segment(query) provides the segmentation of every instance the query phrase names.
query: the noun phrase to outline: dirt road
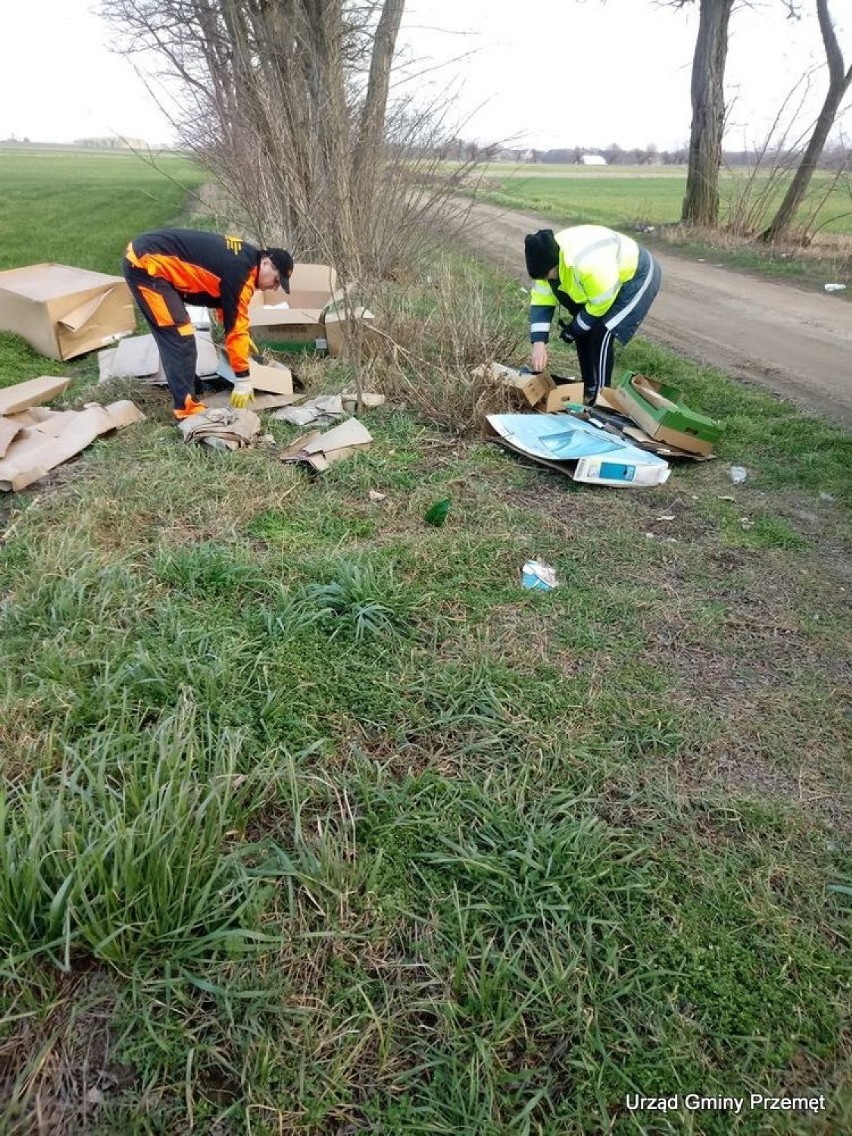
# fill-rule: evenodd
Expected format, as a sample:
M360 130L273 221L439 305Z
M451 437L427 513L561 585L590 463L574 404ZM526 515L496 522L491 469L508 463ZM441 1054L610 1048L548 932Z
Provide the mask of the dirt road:
M639 333L683 357L718 369L733 377L769 387L804 410L819 413L852 428L852 304L830 294L804 291L787 284L770 283L709 264L683 259L653 247L663 271L663 287ZM523 283L529 284L523 265L523 238L526 233L551 225L545 218L476 203L471 220L478 253Z

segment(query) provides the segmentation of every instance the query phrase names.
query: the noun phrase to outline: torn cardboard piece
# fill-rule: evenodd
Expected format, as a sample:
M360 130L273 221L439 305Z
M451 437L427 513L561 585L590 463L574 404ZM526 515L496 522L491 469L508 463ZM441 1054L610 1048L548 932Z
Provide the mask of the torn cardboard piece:
M249 446L260 432L260 418L254 411L225 407L205 410L179 422L179 427L186 443L194 442L207 445L215 449L226 449L231 451Z
M261 412L291 405L304 396L296 394L276 395L257 392L251 402L250 409L256 412ZM213 409L220 409L230 405L231 391L226 391L211 393L204 393L202 400L207 407Z
M0 415L12 415L33 406L41 405L62 393L67 389L72 380L64 377L42 376L0 389Z
M249 363L250 377L251 384L256 391L272 394L286 395L293 393L293 381L291 369L277 362L273 365L259 363L252 358ZM237 380L229 361L226 357L220 356L215 372L233 385Z
M0 417L0 458L4 457L11 443L21 430L24 424L16 420Z
M369 446L373 439L369 432L358 419L350 418L322 434L315 431L301 437L291 444L281 455L281 461L303 463L321 473L336 462Z
M344 409L341 395L319 395L304 401L298 406L289 407L275 412L271 417L302 426L312 424L326 424L344 416Z
M60 360L70 359L113 342L135 330L135 315L131 294L123 278L53 263L43 263L0 272L0 330L16 333L43 355Z
M635 488L664 484L670 473L668 463L661 457L641 450L634 445L585 422L562 414L537 414L487 415L486 436L509 449L568 476L576 481Z
M115 379L136 378L149 385L168 386L154 335L147 334L122 339L116 347L104 349L98 353L99 382L103 383ZM196 377L204 378L216 375L219 362L218 350L208 333L200 332L195 335L197 351Z
M0 461L0 491L19 491L79 453L99 436L141 420L145 417L131 401L121 400L104 407L96 403L89 404L81 411L54 412L43 408L25 412L30 421L35 417L37 422L23 426Z
M372 409L383 405L386 401L386 396L377 392L363 391L360 395L360 399L361 407L365 409ZM343 405L343 409L349 414L353 414L358 408L359 396L357 392L343 391L340 396Z

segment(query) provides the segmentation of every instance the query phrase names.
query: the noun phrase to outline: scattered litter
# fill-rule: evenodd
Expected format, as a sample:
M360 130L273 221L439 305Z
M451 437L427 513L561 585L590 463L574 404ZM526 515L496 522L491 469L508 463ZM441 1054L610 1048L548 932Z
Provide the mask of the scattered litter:
M676 519L676 515L672 514L665 514L659 515L656 519L659 521L672 521Z
M363 391L360 396L361 407L365 409L370 409L378 407L384 404L386 400L385 395L375 392ZM359 399L358 392L345 391L340 394L344 410L350 414L355 413Z
M823 501L830 502L835 501L835 497L831 494L820 490L819 495L819 499Z
M197 330L211 329L211 318L209 309L201 306L189 305L185 305L190 321Z
M332 464L370 445L373 439L366 427L357 418L350 418L324 433L315 431L301 437L292 443L280 456L281 460L286 462L305 463L318 472L325 471Z
M753 528L755 523L754 521L747 517L741 517L740 519L742 528L747 530Z
M486 437L541 464L565 474L577 481L636 488L663 484L669 478L670 468L665 459L641 449L616 435L601 431L581 420L558 414L487 415Z
M616 408L626 414L650 437L670 444L683 451L704 456L712 455L713 445L722 433L718 422L687 407L683 402L679 388L630 371L624 371L607 394L611 393Z
M341 395L319 395L304 401L298 407L292 406L276 411L271 417L301 426L314 423L321 425L330 423L344 416L344 410Z
M126 399L105 406L95 403L87 404L82 411L55 411L39 406L33 406L6 420L19 427L0 461L0 490L17 491L42 478L51 470L75 456L100 436L139 421L145 417L133 403Z
M555 589L558 585L555 569L547 563L536 560L528 560L523 565L521 575L521 583L523 588L533 590L542 590L547 591Z
M116 347L108 348L98 352L99 382L103 383L115 379L136 378L147 385L168 386L154 335L147 334L122 339ZM219 358L217 349L208 333L200 332L196 334L197 355L196 377L204 378L216 375Z
M386 500L387 495L377 491L370 489L368 493L369 500L374 503L378 503Z
M722 501L732 502L735 501L735 497L731 495L718 495L718 499Z
M442 527L446 520L451 506L451 498L443 498L433 503L427 510L424 516L425 522L434 527Z
M735 484L742 484L746 479L747 475L747 471L744 467L736 466L731 466L729 469L730 480Z
M846 285L842 283L826 283L824 286L824 290L827 292L835 292L845 290Z
M249 446L260 432L260 418L254 411L225 407L208 409L183 420L178 424L186 442L193 442L207 445L215 449L225 449L231 451Z

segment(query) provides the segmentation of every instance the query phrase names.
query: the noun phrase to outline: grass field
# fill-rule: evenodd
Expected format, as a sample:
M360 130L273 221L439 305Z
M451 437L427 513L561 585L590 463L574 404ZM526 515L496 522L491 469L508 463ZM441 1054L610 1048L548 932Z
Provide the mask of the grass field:
M642 225L644 240L652 246L660 242L694 256L713 255L717 262L807 286L821 287L826 282L844 282L852 299L852 197L848 177L836 183L832 175L821 171L815 175L799 216L800 223L815 231L812 244L806 249L790 244L771 249L749 238L726 232L689 232L679 225L687 171L681 167L641 167L515 166L507 163L485 166L476 190L479 199L510 208L538 213L550 219L555 226L594 222L630 232ZM769 189L766 175L752 177L747 170L731 169L720 177L720 207L722 222L745 221L748 232L759 233L770 221L783 193L780 183Z
M149 419L102 442L29 492L0 501L0 746L6 783L0 801L0 1087L4 1133L335 1135L347 1133L489 1136L612 1132L834 1136L852 1129L849 751L851 438L771 398L634 341L623 363L680 382L691 403L725 423L717 461L677 467L666 487L631 494L580 486L438 424L465 375L451 365L458 328L443 305L461 275L465 305L481 313L484 342L523 328L525 299L516 285L455 259L432 266L433 287L401 288L384 314L434 350L435 414L416 392L368 414L375 445L313 481L263 447L225 456L180 444L163 394L133 392ZM19 166L31 189L3 240L11 264L34 260L28 234L35 196L44 230L40 255L53 260L52 228L74 243L74 200L86 218L89 266L109 271L127 235L179 214L171 182L136 194L132 165L99 167ZM628 1112L627 1094L746 1095L824 1097L822 1111ZM9 335L0 337L0 385L55 369ZM339 362L293 360L310 391L341 389L351 376ZM562 583L550 594L520 589L520 565L532 555L552 562ZM425 508L445 495L453 500L445 528L424 525ZM73 405L97 371L92 358L74 366ZM731 485L729 464L749 469L745 483ZM573 357L559 344L553 368L569 368ZM279 443L298 431L268 422Z

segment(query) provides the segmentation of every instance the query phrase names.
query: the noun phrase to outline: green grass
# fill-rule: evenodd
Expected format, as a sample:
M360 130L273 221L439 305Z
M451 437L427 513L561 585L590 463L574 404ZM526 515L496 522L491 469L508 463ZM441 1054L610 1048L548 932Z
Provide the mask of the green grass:
M8 1131L123 1133L530 1133L839 1133L850 1128L848 753L850 436L718 374L674 359L637 340L619 362L679 383L691 405L723 420L717 461L676 466L667 486L635 493L580 486L473 437L457 438L391 404L367 414L374 445L314 478L260 448L225 455L181 444L160 394L144 394L147 421L96 443L55 477L0 503L0 742L6 786L0 799L0 1095ZM684 1093L826 1095L823 1114L748 1113L627 1114L624 1096ZM531 555L554 564L561 584L550 594L522 590L519 569ZM521 289L481 274L507 326L524 317ZM312 391L348 381L345 367L302 365ZM424 289L418 313L440 333L442 297ZM454 502L443 528L424 523L426 507L443 495ZM21 351L10 366L23 379L44 364ZM554 366L576 367L572 351L557 344ZM729 465L746 466L746 482L732 485ZM298 431L269 421L280 443Z
M176 219L185 207L188 193L201 185L200 171L188 160L175 154L154 155L152 164L131 153L94 154L82 151L23 151L0 148L0 191L4 205L0 222L0 269L51 261L118 275L125 246L135 234Z
M484 176L483 191L485 199L511 207L543 212L566 224L583 221L618 226L638 222L659 225L673 225L679 221L686 184L686 168L629 167L589 170L576 167L536 167L491 165ZM834 176L825 172L816 172L801 213L808 217L815 204L827 195L819 216L826 221L825 232L852 234L848 189L843 181L832 188ZM750 176L747 170L722 171L719 188L723 222L741 199ZM783 197L783 189L779 187L769 195L767 221ZM756 187L766 183L766 174L755 178Z

